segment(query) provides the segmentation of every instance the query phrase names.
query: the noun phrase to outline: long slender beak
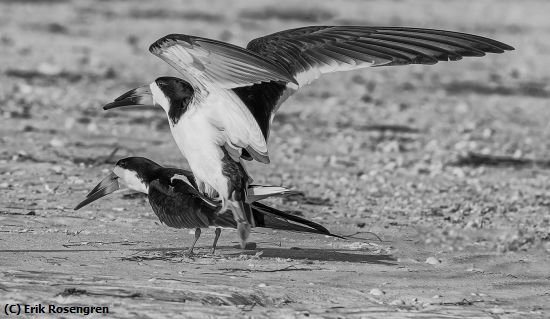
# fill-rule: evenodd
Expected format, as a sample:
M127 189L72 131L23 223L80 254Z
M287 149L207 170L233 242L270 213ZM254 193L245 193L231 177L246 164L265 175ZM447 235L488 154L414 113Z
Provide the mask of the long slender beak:
M118 176L112 172L108 176L103 179L100 183L96 185L92 191L91 190L84 200L75 207L74 210L77 210L83 207L100 198L112 193L120 188L118 181Z
M117 98L112 102L107 104L102 108L105 110L126 106L141 106L148 105L152 106L154 105L151 91L148 84L129 91Z

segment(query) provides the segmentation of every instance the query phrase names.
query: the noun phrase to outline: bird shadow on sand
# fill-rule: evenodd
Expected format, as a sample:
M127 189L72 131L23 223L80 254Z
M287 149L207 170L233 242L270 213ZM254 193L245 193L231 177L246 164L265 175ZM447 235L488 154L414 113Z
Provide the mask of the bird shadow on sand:
M237 246L218 246L215 256L210 253L211 247L195 247L195 253L192 258L254 258L259 255L263 258L279 258L301 260L334 261L389 265L397 265L395 258L388 254L375 253L363 250L335 249L299 248L257 247L253 249L242 250ZM185 247L178 248L174 247L151 247L149 248L133 248L128 250L122 249L32 249L0 250L1 253L59 253L66 254L115 252L116 251L125 252L132 251L131 255L121 256L123 260L132 261L154 260L177 261L181 261L181 258L186 258L185 253L189 249Z
M252 258L259 255L263 258L279 258L301 260L334 261L358 263L378 264L392 266L397 264L395 258L387 254L375 254L371 252L364 251L340 249L336 250L330 249L300 248L279 248L273 247L265 248L259 247L252 250L241 250L234 246L219 246L216 251L216 256L209 253L203 254L204 249L210 250L210 248L196 247L194 258L232 258L246 256ZM182 257L187 248L165 248L160 247L156 248L131 249L137 252L130 257L126 257L123 259L132 261L156 259L157 260L166 260L178 257Z

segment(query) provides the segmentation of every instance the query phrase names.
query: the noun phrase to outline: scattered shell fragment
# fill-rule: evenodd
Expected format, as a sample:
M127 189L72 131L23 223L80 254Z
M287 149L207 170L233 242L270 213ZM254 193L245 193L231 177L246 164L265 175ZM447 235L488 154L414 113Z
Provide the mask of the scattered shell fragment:
M429 264L434 265L440 264L441 262L440 260L434 257L428 257L425 262L425 263Z

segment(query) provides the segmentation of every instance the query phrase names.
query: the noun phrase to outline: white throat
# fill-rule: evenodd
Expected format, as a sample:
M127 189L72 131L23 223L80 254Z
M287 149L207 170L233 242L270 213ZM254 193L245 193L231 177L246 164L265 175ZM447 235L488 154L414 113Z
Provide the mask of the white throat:
M129 189L143 193L148 194L148 188L146 184L138 177L137 173L117 166L113 170L114 174L116 174L120 179L122 183L126 185Z
M158 104L159 105L164 109L167 114L170 108L170 104L169 100L155 82L152 82L149 86L150 86L150 88L154 104Z

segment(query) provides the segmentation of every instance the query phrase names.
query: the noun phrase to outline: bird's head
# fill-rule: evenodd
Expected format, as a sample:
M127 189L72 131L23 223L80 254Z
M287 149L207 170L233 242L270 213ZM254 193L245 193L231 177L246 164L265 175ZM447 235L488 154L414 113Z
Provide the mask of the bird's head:
M173 125L177 123L187 108L193 96L194 91L191 85L187 82L181 79L173 77L160 77L150 84L150 88L153 98L154 103L161 106L164 109Z
M165 110L172 124L176 124L183 113L184 113L193 96L194 91L191 85L187 82L181 79L174 77L158 77L155 81L148 85L142 86L129 91L103 107L106 110L125 106L154 105L159 105Z
M112 171L93 188L88 194L84 200L75 207L75 211L100 198L110 194L120 189L121 188L121 184L129 189L148 194L148 185L153 179L154 181L158 168L163 168L156 163L146 158L140 157L128 157L118 161Z

